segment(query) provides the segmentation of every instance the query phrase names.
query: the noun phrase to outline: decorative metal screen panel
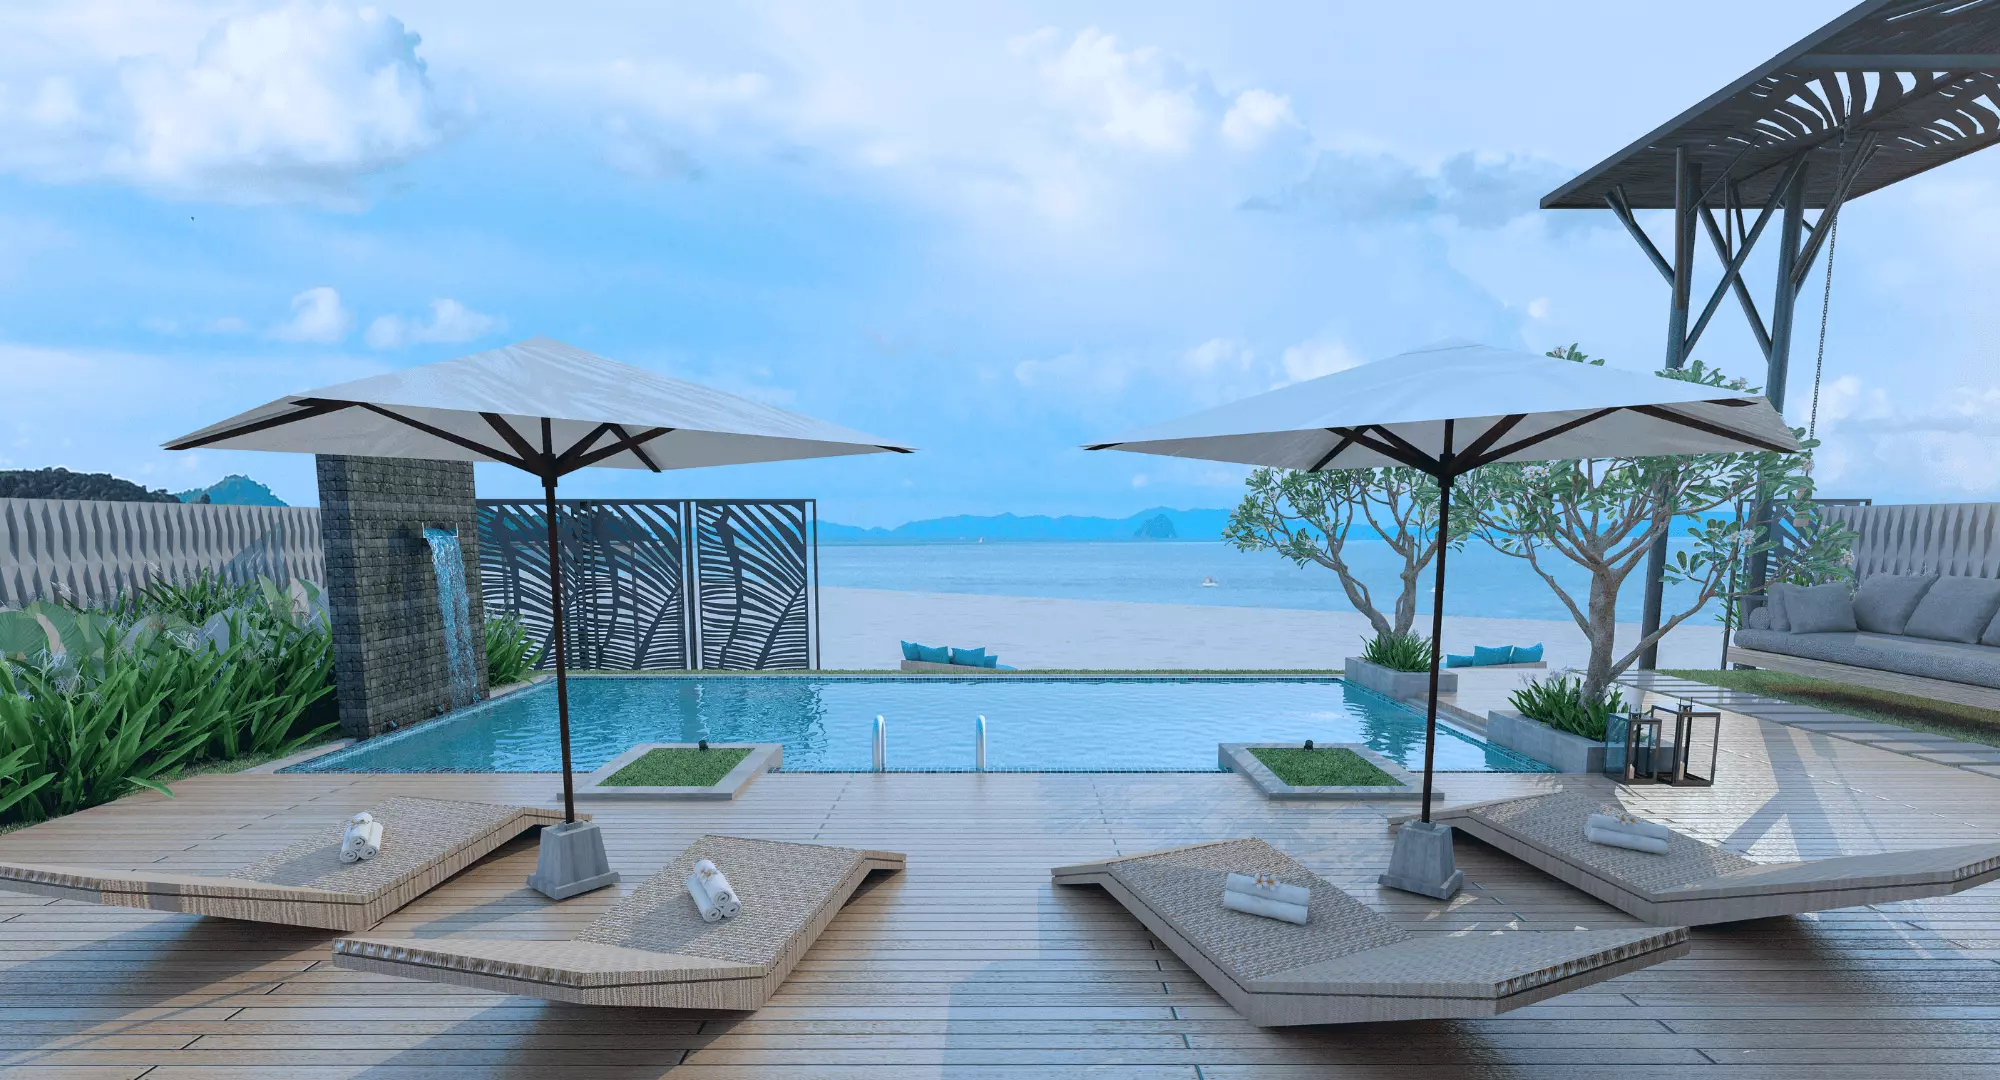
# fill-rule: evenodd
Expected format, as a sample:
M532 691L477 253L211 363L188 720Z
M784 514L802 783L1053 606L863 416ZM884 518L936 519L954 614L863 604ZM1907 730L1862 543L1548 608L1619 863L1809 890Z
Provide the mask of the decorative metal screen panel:
M818 666L816 517L813 500L558 500L568 665L575 669L730 670L801 669ZM540 500L480 500L482 593L489 614L513 614L544 644L552 643L545 507ZM547 650L541 666L553 666L553 649Z

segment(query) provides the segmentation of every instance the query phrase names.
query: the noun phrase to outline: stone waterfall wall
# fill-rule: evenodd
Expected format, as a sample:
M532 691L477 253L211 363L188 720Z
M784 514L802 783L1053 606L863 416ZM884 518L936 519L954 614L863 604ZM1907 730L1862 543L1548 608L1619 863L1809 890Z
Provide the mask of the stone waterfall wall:
M361 739L434 716L450 707L452 690L435 570L423 530L428 526L458 529L473 627L483 625L477 519L471 463L324 455L317 458L328 605L332 614L338 696L343 733ZM480 697L487 695L483 634L472 634Z

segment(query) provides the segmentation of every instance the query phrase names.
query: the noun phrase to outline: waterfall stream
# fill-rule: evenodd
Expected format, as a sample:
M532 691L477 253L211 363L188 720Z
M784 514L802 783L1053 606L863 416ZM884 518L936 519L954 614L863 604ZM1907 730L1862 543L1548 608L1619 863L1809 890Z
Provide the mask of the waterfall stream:
M475 648L473 635L480 630L472 625L462 551L456 531L436 528L424 528L424 535L431 552L443 625L452 708L460 708L478 701L478 673L475 667Z

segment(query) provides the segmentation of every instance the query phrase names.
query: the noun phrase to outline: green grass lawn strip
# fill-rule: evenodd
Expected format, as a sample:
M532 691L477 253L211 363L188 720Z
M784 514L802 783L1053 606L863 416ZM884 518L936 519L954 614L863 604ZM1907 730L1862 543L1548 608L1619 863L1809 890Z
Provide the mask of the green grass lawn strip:
M1401 786L1397 780L1351 750L1336 748L1306 750L1299 748L1251 748L1249 752L1287 784L1296 787L1340 786Z
M712 748L705 751L695 748L655 748L623 767L604 782L604 786L705 787L714 785L752 752L750 748Z
M2000 746L2000 712L1806 676L1768 670L1659 669L1663 674L1825 709L1829 711L1982 744Z

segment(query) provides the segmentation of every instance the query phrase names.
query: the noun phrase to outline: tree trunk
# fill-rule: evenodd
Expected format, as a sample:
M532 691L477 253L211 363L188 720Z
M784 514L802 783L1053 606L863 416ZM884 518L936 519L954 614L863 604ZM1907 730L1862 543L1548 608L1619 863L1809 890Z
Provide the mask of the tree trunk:
M1395 632L1399 635L1408 635L1414 623L1416 612L1416 601L1417 581L1422 567L1410 564L1406 559L1406 567L1400 576L1402 584L1395 606Z
M1615 652L1617 581L1611 567L1594 568L1586 608L1589 625L1586 634L1590 647L1589 658L1585 669L1583 690L1587 698L1594 700L1601 696L1610 684Z

